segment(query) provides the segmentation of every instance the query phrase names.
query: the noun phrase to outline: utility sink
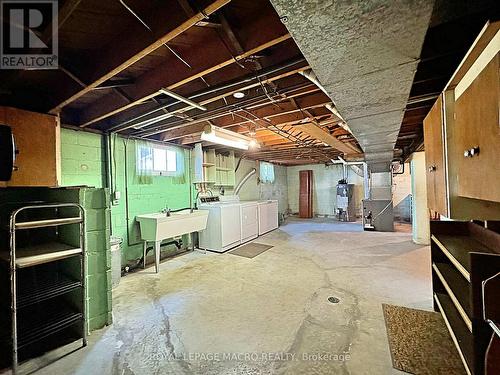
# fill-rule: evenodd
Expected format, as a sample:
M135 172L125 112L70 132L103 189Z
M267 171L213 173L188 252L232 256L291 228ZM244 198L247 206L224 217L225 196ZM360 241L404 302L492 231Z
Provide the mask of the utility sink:
M206 228L209 210L195 210L192 212L188 209L177 212L172 212L168 217L166 213L159 213L145 214L136 216L136 222L138 220L140 227L142 241L153 241L155 242L203 230Z

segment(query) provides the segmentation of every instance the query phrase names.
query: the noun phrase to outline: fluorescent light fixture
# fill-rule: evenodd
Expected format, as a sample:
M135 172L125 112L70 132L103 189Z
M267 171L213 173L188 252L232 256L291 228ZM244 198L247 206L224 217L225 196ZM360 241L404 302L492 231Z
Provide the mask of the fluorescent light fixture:
M211 125L207 125L201 135L201 140L230 147L244 150L248 150L252 146L256 144L256 141L251 138L235 132Z
M205 111L207 110L207 108L195 102L176 93L167 89L163 88L159 90L160 92L171 97L187 104L191 106L192 107Z
M234 94L233 92L233 97L239 99L243 98L245 97L245 93L243 92L235 92Z

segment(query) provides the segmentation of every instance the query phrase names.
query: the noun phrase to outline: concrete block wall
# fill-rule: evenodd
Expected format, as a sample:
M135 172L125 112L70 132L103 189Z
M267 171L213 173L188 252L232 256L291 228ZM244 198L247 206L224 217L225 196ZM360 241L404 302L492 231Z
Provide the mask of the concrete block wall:
M310 164L312 165L292 166L287 168L287 180L289 208L292 213L298 213L299 209L299 171L304 170L313 170L313 215L336 215L337 211L336 194L336 186L339 180L343 178L343 169L342 165L335 165L327 166L320 164ZM349 168L347 168L347 178L349 183L355 184L354 195L358 214L360 215L363 196L363 178L359 176Z
M398 174L394 175L392 183L393 187L392 190L393 196L394 216L396 220L411 221L411 185L410 164L405 162L404 170L404 174Z
M106 168L105 163L103 137L97 134L80 131L75 131L67 129L61 129L61 167L62 173L61 178L63 186L77 186L81 185L97 187L104 187L105 175Z
M111 206L112 234L121 237L124 241L122 245L122 264L124 265L142 257L142 246L138 225L135 221L135 216L146 213L158 212L167 207L173 210L190 206L190 192L189 159L190 155L189 150L177 149L184 154L185 181L181 183L169 176L153 176L150 184L141 184L137 177L136 154L136 140L126 140L120 137L112 139L112 149L114 164L112 190L121 192L121 198ZM167 252L174 252L175 246L163 250ZM128 223L127 218L126 196L128 192ZM127 226L129 230L130 238L127 238ZM186 244L187 237L183 237Z
M113 136L111 148L113 175L110 191L119 191L122 197L111 204L111 234L123 238L122 249L122 265L133 264L142 257L142 244L140 240L138 227L134 216L145 213L157 212L167 206L172 209L188 207L190 202L189 150L178 149L184 154L186 180L182 183L177 183L171 177L163 176L153 176L151 184L140 184L137 178L136 157L136 141L130 140L117 136ZM76 186L83 185L99 187L105 186L106 180L105 139L100 134L86 133L62 128L61 138L62 186ZM177 251L174 245L161 250L169 253ZM128 216L127 214L126 195L128 191ZM183 237L185 244L188 237Z
M88 317L88 325L90 330L98 329L112 322L112 315L111 286L109 233L110 229L109 225L110 219L108 193L105 189L83 188L9 188L0 190L0 203L11 202L41 201L46 202L69 203L79 203L85 208L86 216L87 281L88 291L87 297ZM59 227L58 232L59 239L64 242L76 246L79 242L79 231L77 225ZM65 260L66 273L78 275L79 270L78 261L75 257ZM4 241L5 237L0 239Z
M86 234L85 238L87 255L87 312L89 330L94 330L112 323L111 257L109 238L110 234L110 224L109 193L107 189L89 188L68 189L62 188L60 189L49 189L44 196L47 200L55 202L70 202L79 203L85 209L86 219ZM65 241L69 243L78 243L78 232L73 228L69 228L69 232L62 234L66 236Z
M248 172L255 168L257 169L257 173L252 176L245 184L242 188L239 195L241 200L260 200L269 199L278 200L278 209L280 214L286 214L289 210L288 200L287 175L287 167L275 165L275 182L271 184L258 182L258 161L248 160L241 160L240 166L236 172L236 185L240 182ZM228 190L225 194L232 194L234 190Z

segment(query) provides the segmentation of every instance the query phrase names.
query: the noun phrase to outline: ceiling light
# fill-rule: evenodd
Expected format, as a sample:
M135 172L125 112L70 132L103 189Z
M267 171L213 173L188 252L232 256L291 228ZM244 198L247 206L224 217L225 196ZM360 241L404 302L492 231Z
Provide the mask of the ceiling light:
M252 141L252 139L241 134L228 130L219 127L208 125L201 134L201 140L239 149L248 150Z
M239 99L241 99L245 97L245 93L243 92L238 91L238 92L233 93L233 97Z

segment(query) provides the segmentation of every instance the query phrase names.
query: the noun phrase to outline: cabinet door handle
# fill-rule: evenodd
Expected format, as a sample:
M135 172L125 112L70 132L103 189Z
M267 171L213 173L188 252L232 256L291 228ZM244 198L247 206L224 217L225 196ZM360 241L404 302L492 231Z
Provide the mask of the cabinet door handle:
M474 147L473 147L464 151L464 157L469 158L471 158L478 155L480 152L480 147L478 146Z
M428 172L435 172L437 168L436 165L432 165L428 167Z

